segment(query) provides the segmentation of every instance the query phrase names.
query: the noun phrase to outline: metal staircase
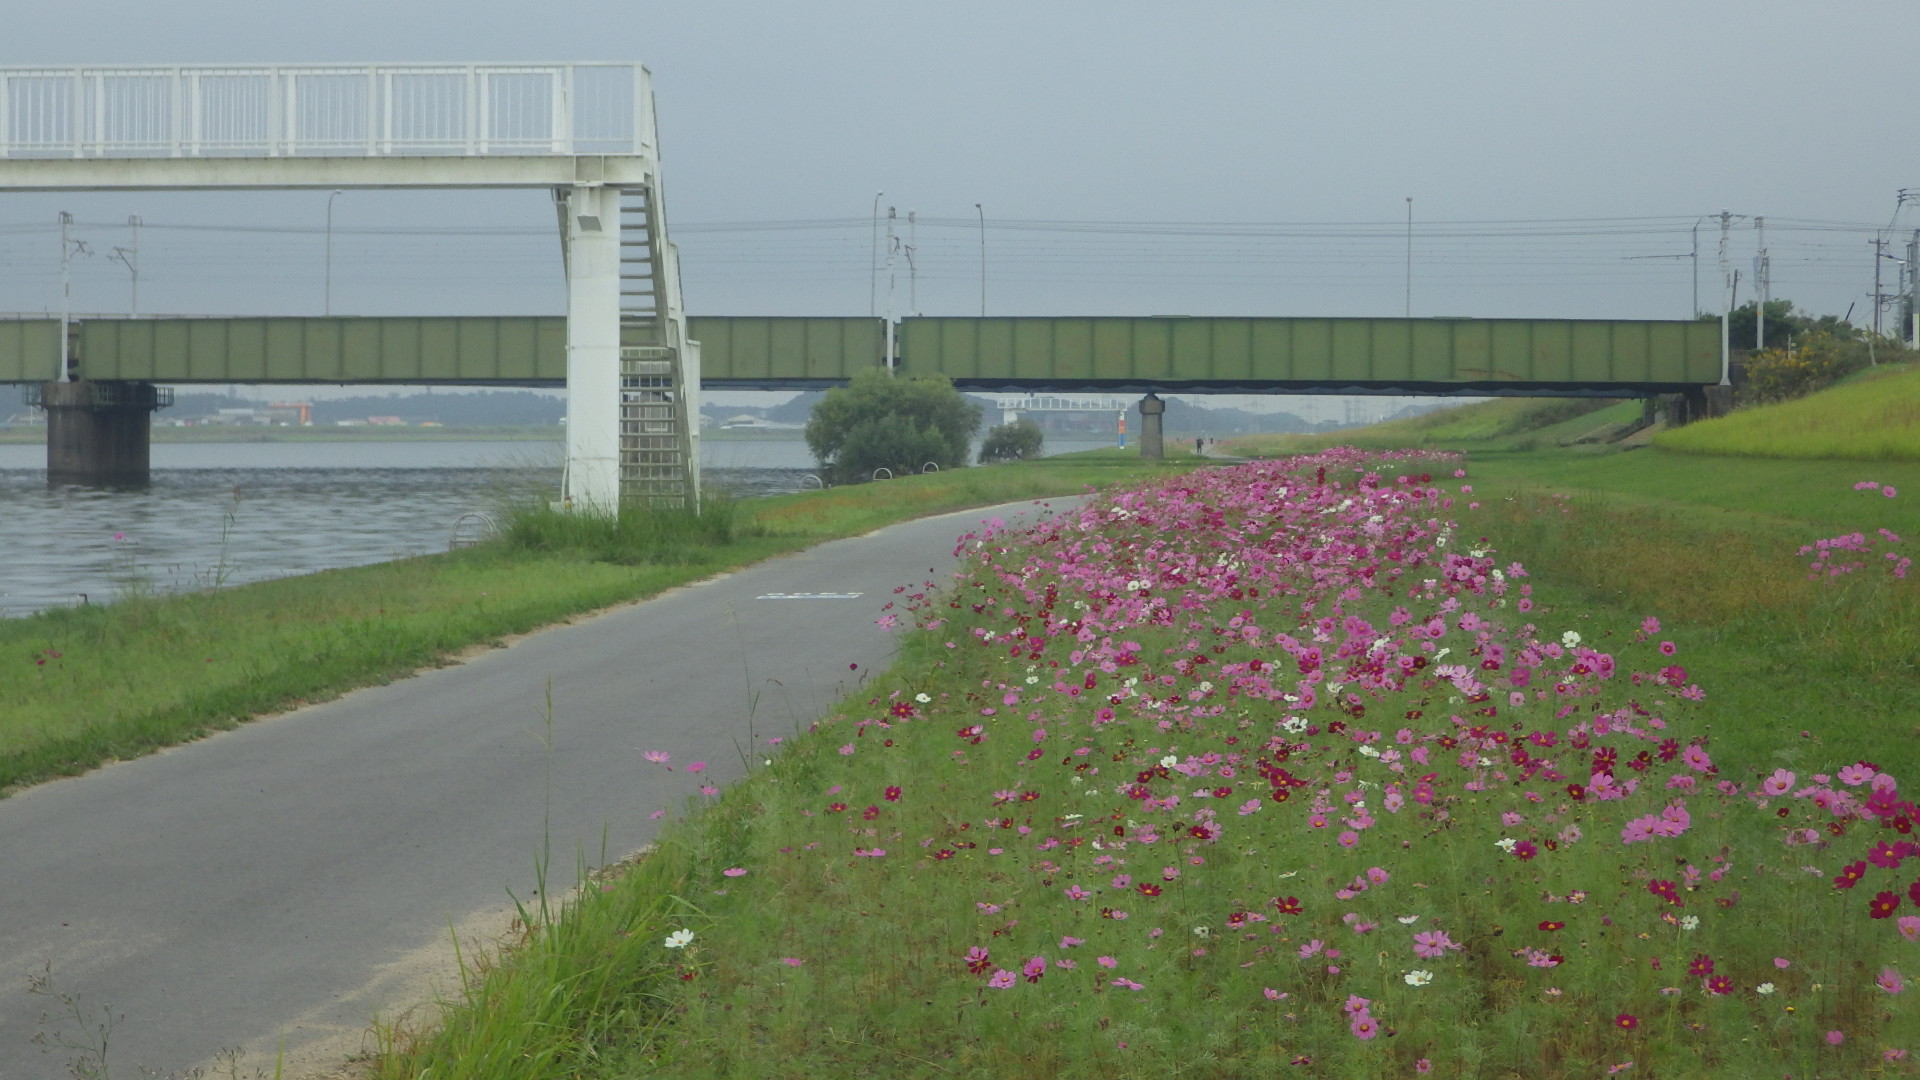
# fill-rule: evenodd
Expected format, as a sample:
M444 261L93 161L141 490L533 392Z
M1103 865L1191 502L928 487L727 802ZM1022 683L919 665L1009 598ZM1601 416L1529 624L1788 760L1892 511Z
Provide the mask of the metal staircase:
M684 316L672 298L677 297L677 271L670 244L664 242L656 188L623 188L620 193L620 463L622 498L643 498L659 506L682 506L698 498L690 424L695 421L683 369Z

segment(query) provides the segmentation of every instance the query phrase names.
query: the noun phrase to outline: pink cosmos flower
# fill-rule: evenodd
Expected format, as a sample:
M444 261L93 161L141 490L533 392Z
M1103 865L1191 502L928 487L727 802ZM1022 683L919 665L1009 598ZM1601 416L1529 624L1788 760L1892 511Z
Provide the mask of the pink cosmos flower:
M1896 924L1901 935L1908 941L1920 942L1920 917L1912 916L1905 916L1898 919Z
M1075 947L1084 943L1085 940L1070 936L1063 936L1059 943L1059 947L1063 949Z
M1030 983L1037 983L1044 975L1048 964L1043 956L1034 956L1025 963L1022 970L1026 980Z
M1451 941L1446 932L1437 930L1415 933L1414 938L1414 950L1418 956L1425 958L1437 958L1443 956L1448 949L1458 950L1463 947Z
M727 877L738 877L743 876L748 872L745 868L733 867L722 871L723 875Z
M644 751L642 755L644 759L650 762L661 764L667 764L670 760L671 756L669 752L654 750Z
M1829 1030L1826 1034L1826 1040L1828 1044L1837 1046L1842 1044L1845 1038L1843 1032L1839 1030Z
M1111 969L1117 967L1117 960L1110 956L1101 956L1096 958L1096 962L1103 968Z
M1350 1031L1357 1038L1363 1040L1370 1040L1376 1037L1378 1033L1378 1023L1367 1011L1363 1010L1351 1016L1350 1025Z
M1018 979L1014 972L1004 969L997 969L988 982L989 987L996 989L1005 989L1013 987L1017 983Z
M707 767L706 762L693 762L686 766L687 772L696 774L704 771Z
M1120 986L1135 991L1139 991L1144 989L1144 985L1124 977L1117 977L1112 980L1112 985Z
M1876 981L1877 985L1884 991L1890 994L1898 994L1903 992L1905 988L1904 979L1898 971L1891 967L1883 968L1883 970Z
M1777 768L1772 774L1762 781L1762 791L1769 796L1782 796L1791 791L1797 779L1796 774L1783 768Z

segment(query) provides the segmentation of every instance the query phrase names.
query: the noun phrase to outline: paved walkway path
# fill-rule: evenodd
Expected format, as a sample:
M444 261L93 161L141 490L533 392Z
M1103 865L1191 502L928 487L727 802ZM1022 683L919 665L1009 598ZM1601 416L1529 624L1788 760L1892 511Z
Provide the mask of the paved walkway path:
M895 587L945 577L955 537L1007 507L929 519L830 544L529 637L461 664L248 725L201 742L29 790L0 806L0 1080L66 1077L74 1052L42 1053L35 1034L94 1042L106 1008L115 1015L107 1061L116 1077L208 1067L224 1047L244 1047L247 1076L285 1047L295 1076L356 1050L371 1019L419 1001L452 957L450 931L485 937L505 930L511 894L532 900L544 821L550 821L555 888L572 884L577 852L612 860L651 840L653 810L679 806L696 784L679 765L704 759L716 785L742 774L741 756L821 715L893 655L893 636L874 624ZM79 1020L27 986L50 963L55 989L78 996ZM673 754L673 772L641 760L653 748Z

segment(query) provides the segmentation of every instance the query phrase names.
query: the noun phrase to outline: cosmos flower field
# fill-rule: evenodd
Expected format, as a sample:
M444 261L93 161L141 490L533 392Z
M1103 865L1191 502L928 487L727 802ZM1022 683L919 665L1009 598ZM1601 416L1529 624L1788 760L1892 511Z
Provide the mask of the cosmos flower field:
M1453 523L1472 490L1461 459L1438 453L1335 452L1207 470L1067 508L1037 526L989 525L961 538L956 579L904 588L884 618L904 625L903 662L850 710L765 755L750 779L712 799L680 838L693 868L680 904L645 928L671 970L666 1018L645 1040L646 1061L684 1075L1525 1077L1920 1076L1920 843L1908 749L1889 746L1887 761L1780 762L1765 746L1716 746L1697 719L1715 687L1699 685L1654 612L1617 627L1537 604L1526 570ZM1862 536L1809 548L1814 573L1906 571Z

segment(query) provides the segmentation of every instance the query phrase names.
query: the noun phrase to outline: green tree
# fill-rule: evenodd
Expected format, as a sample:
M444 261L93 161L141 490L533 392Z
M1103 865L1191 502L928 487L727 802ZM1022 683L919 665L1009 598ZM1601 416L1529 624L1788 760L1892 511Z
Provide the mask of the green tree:
M981 423L977 407L967 401L944 376L900 377L878 368L858 372L846 387L831 389L813 409L805 431L806 442L826 478L837 484L868 479L875 469L886 468L897 474L918 470L931 461L944 469L966 465L971 442Z
M1796 340L1818 334L1840 341L1854 340L1862 337L1862 332L1838 316L1828 315L1815 317L1809 313L1795 310L1791 300L1768 300L1765 305L1764 345L1768 349L1785 347L1790 339ZM1728 317L1729 343L1733 350L1751 350L1755 347L1756 325L1756 304L1750 301L1733 310Z
M1041 456L1044 440L1042 429L1032 419L1020 418L1010 423L997 426L989 430L983 442L978 459L981 464L997 462L1032 459Z

